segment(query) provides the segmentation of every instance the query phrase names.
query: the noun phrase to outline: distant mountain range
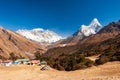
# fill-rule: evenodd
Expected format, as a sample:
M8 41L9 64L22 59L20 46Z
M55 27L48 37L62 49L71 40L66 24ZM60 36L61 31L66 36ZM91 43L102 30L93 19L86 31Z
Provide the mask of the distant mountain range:
M0 56L2 56L6 58L8 58L10 57L10 53L13 53L18 56L28 57L30 58L35 55L33 53L37 52L38 51L41 53L45 53L44 56L49 56L56 57L63 53L67 54L78 53L82 53L88 55L90 55L94 53L97 54L95 51L102 51L108 48L110 46L104 42L108 40L109 39L116 39L114 37L120 34L120 22L113 22L109 24L108 25L103 27L96 18L94 19L93 19L91 23L87 26L86 25L82 25L78 31L77 31L72 35L65 39L64 39L60 36L54 32L49 30L44 30L40 28L38 28L31 30L18 30L17 33L9 30L3 29L5 28L0 28ZM50 45L46 47L46 43L52 44L53 45ZM103 45L103 43L105 44L107 45ZM41 44L42 42L42 46ZM55 43L53 44L51 43Z
M62 37L58 35L58 34L54 32L49 30L45 30L41 28L34 28L36 29L28 30L20 30L16 31L17 33L27 38L40 43L53 43L61 39L62 39Z
M61 40L60 43L61 44L65 44L72 43L76 42L75 43L84 38L85 37L89 36L93 34L96 34L101 28L102 30L102 26L97 19L98 18L94 18L91 23L87 26L86 25L82 25L79 30L72 35L67 38L63 40L60 39L64 39L63 38L54 32L49 30L45 30L41 28L38 28L30 30L23 30L25 29L16 31L17 33L27 38L40 43L54 43L60 40Z

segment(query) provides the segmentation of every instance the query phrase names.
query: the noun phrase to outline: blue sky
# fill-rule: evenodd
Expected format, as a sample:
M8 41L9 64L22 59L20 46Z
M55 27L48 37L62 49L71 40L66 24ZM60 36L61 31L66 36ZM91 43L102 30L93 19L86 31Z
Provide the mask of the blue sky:
M9 29L15 31L19 29L25 29L42 28L52 30L61 35L62 36L68 36L72 34L77 30L79 29L80 25L84 24L88 25L91 21L93 18L97 18L100 22L102 25L106 25L110 22L119 20L120 18L120 0L0 0L0 25L7 29Z

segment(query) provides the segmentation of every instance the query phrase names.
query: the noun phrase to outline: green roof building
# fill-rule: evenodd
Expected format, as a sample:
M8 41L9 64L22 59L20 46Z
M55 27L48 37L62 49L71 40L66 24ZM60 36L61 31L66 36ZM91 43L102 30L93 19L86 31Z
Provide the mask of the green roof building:
M40 62L41 65L47 65L47 62L45 61Z

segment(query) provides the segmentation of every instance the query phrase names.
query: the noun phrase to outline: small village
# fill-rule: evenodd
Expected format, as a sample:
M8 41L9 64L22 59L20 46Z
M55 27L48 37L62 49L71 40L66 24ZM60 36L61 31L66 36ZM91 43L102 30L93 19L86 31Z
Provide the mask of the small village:
M40 66L40 70L49 70L50 68L47 64L47 62L45 61L36 60L24 59L18 59L14 61L12 60L1 60L0 58L0 66L10 67L11 66L23 65L34 66Z

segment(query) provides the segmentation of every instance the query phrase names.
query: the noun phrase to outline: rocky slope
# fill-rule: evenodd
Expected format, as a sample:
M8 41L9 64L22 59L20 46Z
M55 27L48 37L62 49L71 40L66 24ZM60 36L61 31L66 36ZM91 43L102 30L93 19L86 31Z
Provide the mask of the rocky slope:
M14 53L16 56L29 57L33 57L33 53L35 53L37 51L44 52L45 48L40 45L29 40L16 33L9 30L8 30L1 28L0 29L0 56L1 56L5 58L9 58L10 57L10 53Z

